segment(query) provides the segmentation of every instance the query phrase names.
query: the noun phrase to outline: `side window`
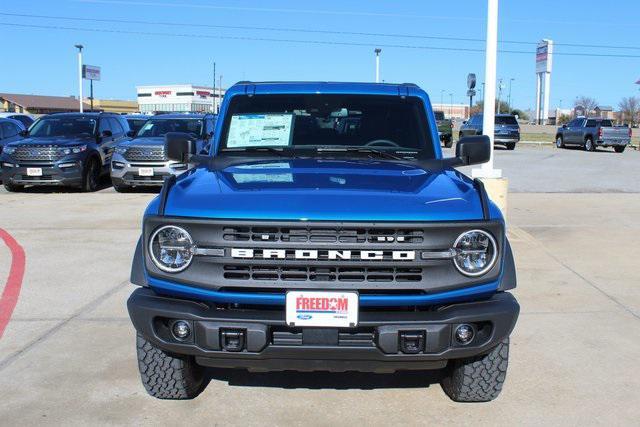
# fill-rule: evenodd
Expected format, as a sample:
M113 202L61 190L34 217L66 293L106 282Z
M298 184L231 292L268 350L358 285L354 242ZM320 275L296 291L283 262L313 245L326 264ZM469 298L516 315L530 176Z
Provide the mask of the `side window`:
M215 128L214 121L211 119L206 119L205 124L205 131L207 135L209 135L213 133Z
M108 118L103 116L104 117L101 117L99 121L98 132L101 136L104 131L108 130L112 132L113 132L110 125Z
M124 132L125 133L129 132L131 129L127 120L122 116L121 116L117 118L118 123L120 124Z
M590 127L596 127L596 121L592 119L588 120L587 119L586 127L592 128Z
M14 124L7 122L1 122L0 126L2 129L2 137L4 138L8 138L13 137L18 135L19 131L18 126L17 128Z
M116 118L109 118L110 123L112 131L115 137L116 136L120 136L124 134L124 131L122 127Z

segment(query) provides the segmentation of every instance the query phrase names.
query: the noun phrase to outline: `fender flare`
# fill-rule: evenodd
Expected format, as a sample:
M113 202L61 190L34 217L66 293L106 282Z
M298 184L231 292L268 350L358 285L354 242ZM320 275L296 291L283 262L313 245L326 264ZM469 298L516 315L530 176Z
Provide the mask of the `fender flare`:
M146 278L145 269L144 256L142 236L140 236L137 243L132 262L130 277L130 282L135 285L148 287L148 283Z
M513 253L509 241L505 237L505 252L503 258L503 270L499 286L497 290L500 291L504 291L516 288L517 282L515 263Z

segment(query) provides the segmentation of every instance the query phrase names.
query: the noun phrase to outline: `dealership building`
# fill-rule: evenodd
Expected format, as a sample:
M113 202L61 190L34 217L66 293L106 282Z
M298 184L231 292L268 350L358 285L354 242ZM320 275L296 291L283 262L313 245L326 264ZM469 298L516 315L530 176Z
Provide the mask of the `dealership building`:
M137 86L137 99L140 112L145 113L176 112L195 112L200 113L218 111L225 90L220 88L215 88L204 86L198 86L190 84L183 85L143 86Z

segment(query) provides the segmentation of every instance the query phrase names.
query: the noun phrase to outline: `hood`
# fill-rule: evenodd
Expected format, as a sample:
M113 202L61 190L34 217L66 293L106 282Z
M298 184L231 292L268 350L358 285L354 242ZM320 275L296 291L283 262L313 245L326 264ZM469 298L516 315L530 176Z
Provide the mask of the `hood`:
M164 147L165 140L164 137L141 137L125 141L119 144L121 146L157 146Z
M15 142L11 144L12 146L35 145L45 145L68 146L73 146L81 144L85 144L89 142L95 142L95 138L90 136L82 137L28 137L21 140Z
M360 221L437 221L478 220L483 218L480 198L471 180L457 171L450 169L430 171L408 163L365 160L291 159L254 160L216 168L201 166L181 175L169 193L165 210L166 215L173 216L230 219Z

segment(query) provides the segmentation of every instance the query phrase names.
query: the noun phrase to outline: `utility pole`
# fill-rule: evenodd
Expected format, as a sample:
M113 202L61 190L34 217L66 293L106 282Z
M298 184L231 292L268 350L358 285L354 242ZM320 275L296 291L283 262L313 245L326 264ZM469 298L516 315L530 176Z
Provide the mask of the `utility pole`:
M215 114L217 113L217 109L216 92L216 63L214 60L213 65L213 78L212 99L212 113Z
M449 93L450 98L449 115L450 120L452 116L453 102L453 94L451 93Z
M441 89L440 105L440 109L441 107L444 113L444 103L443 98L444 100L443 96L445 92L444 88L442 91Z
M483 134L489 137L490 141L490 156L489 161L485 163L479 168L472 170L472 176L482 178L500 178L502 174L501 170L494 169L494 136L495 124L494 111L496 75L497 49L498 17L498 0L487 0L487 21L485 71L485 87L483 91L484 98L483 113Z
M510 78L509 83L508 101L508 105L509 111L506 113L511 114L512 109L511 100L512 87L512 83L515 79L514 78Z
M221 74L219 78L219 88L218 93L221 98L222 96L222 81L223 75ZM215 86L214 84L214 88L215 90Z
M374 49L374 50L376 57L376 65L375 78L375 82L378 83L380 82L380 54L382 50L383 49L378 48Z
M78 68L79 90L79 112L83 114L83 96L82 61L82 53L83 45L79 44L74 45L78 50Z
M498 88L497 107L497 114L500 114L501 112L501 105L500 105L502 86L503 88L502 79L501 77L498 82Z

